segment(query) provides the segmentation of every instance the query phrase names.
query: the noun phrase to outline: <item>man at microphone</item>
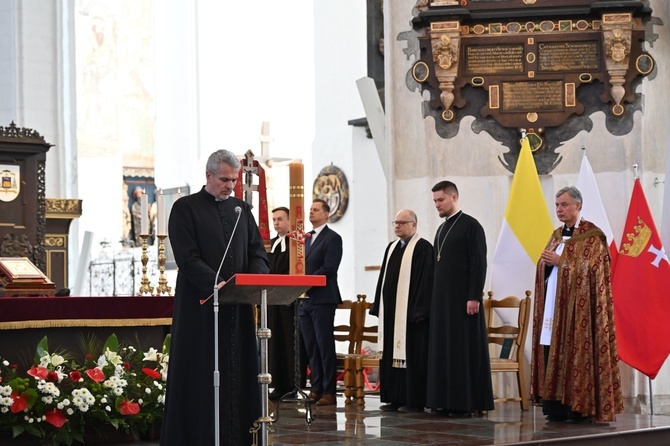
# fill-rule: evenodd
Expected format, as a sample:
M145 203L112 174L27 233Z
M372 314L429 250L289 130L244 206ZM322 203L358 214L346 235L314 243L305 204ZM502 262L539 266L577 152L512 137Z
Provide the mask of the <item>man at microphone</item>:
M178 268L171 334L170 364L167 385L168 389L162 426L161 445L214 445L213 371L214 367L214 337L212 300L201 306L200 301L212 293L214 283L229 280L235 273L269 273L269 265L261 236L247 202L231 196L242 164L232 152L220 150L211 154L206 164L206 184L199 192L181 198L174 203L169 220L169 237ZM261 415L258 359L253 305L227 305L222 294L219 309L219 366L220 370L219 409L220 443L227 445L249 445L253 439L248 430ZM226 258L222 259L228 243L230 246ZM220 264L221 268L218 278L216 274Z

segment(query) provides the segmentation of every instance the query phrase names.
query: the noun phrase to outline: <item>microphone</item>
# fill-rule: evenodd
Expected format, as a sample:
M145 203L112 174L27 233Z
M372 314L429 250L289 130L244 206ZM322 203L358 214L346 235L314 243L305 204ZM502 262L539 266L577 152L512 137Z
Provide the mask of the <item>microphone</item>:
M236 221L230 237L215 276L213 290L213 294L209 296L205 299L201 299L200 302L201 305L207 302L213 296L217 295L218 291L218 278L229 249L234 236L241 216L242 210L240 206L235 206L235 212L237 215ZM219 299L215 298L214 303L216 305L218 305L218 300Z

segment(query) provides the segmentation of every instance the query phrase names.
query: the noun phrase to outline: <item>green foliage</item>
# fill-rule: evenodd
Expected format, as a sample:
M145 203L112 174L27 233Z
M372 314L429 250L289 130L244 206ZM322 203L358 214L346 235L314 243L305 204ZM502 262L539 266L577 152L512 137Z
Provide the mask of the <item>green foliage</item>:
M136 437L162 419L163 405L166 389L165 382L169 357L169 334L163 342L161 353L152 348L146 352L140 352L132 346L122 346L115 335L111 335L103 344L93 337L79 339L81 355L70 352L50 352L46 336L36 346L35 365L24 375L17 372L17 367L0 358L0 432L11 432L12 437L27 435L51 441L55 446L84 443L84 434L112 428ZM162 378L150 377L158 372ZM143 368L149 369L149 373L142 372Z
M47 355L48 347L48 341L46 336L40 340L40 341L37 346L36 350L36 354L34 360L34 364L39 364L40 360L43 356Z

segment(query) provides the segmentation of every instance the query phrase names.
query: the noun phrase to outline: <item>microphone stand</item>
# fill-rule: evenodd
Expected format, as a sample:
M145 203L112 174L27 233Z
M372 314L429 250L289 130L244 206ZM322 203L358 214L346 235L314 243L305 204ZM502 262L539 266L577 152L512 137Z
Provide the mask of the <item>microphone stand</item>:
M215 445L220 446L220 429L219 414L220 396L219 392L220 386L219 361L219 338L218 334L219 328L219 302L218 293L219 287L218 280L220 272L224 263L238 224L241 216L241 207L236 205L235 210L237 214L237 218L233 229L214 279L213 294L214 332L214 370L213 375L214 397L214 416L215 438Z

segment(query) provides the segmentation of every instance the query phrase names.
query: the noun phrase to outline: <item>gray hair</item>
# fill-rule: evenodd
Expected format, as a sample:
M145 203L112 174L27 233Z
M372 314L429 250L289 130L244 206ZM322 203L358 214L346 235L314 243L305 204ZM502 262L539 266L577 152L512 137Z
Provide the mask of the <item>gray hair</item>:
M407 210L410 216L414 221L415 223L419 223L418 222L417 214L412 210L409 209Z
M569 186L561 189L556 193L555 198L557 198L562 195L566 193L574 200L572 201L578 202L583 204L583 200L581 192L575 187L573 186Z
M210 155L207 161L206 168L209 172L215 175L217 174L220 163L224 163L228 164L231 168L237 169L241 168L241 164L239 160L235 154L225 149L222 149L215 152Z

